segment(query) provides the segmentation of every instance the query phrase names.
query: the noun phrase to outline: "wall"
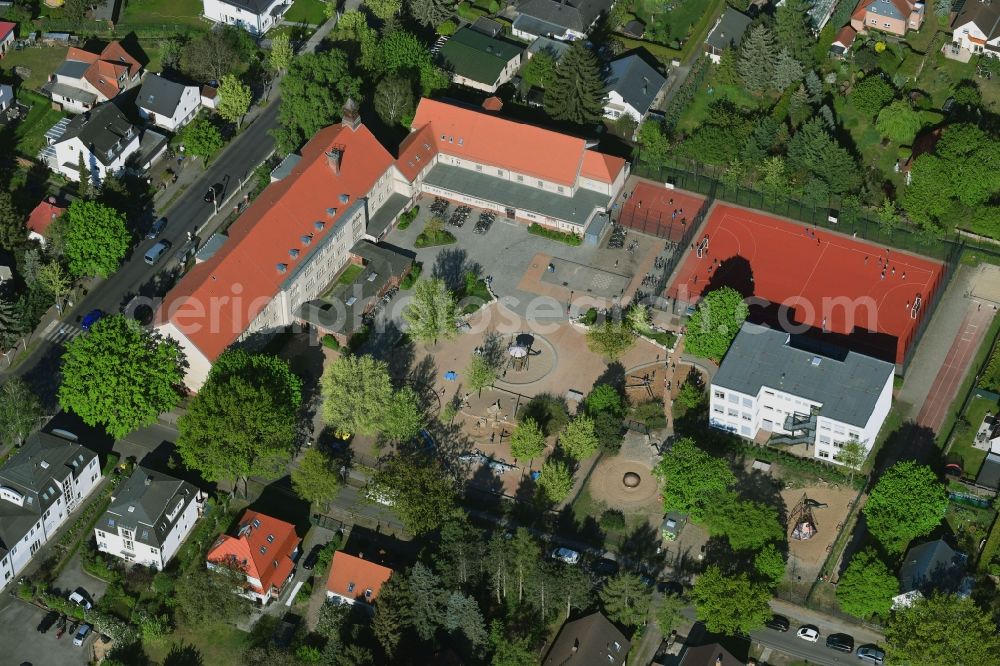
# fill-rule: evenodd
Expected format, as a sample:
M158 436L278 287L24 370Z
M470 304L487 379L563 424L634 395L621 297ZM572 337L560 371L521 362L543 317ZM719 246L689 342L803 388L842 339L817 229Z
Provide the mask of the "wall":
M213 21L234 25L238 25L253 34L262 34L276 25L271 13L272 8L281 3L281 0L275 0L259 16L243 9L215 0L203 0L203 12L205 17Z
M190 340L187 336L180 332L172 322L168 321L156 327L157 331L163 335L177 341L181 348L189 365L184 378L185 385L191 390L197 392L207 379L212 364L205 356Z
M58 163L54 169L69 179L75 182L79 182L79 172L77 167L79 159L78 154L82 150L84 154L85 162L90 168L92 174L98 181L102 181L110 174L120 173L128 159L139 147L139 138L136 132L130 142L115 160L111 164L106 165L84 149L82 142L76 137L67 141L60 141L54 145Z

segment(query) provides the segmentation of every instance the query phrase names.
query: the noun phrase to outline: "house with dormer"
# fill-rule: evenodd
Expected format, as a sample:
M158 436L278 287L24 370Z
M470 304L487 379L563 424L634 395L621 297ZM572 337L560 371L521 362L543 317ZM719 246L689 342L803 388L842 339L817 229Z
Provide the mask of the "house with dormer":
M300 541L293 524L248 509L240 519L236 535L220 535L208 552L206 565L209 569L224 566L242 570L246 575L246 587L238 592L262 606L279 597L286 583L293 576L295 561L299 554Z
M162 570L167 564L193 529L203 512L207 495L192 484L142 466L137 466L130 477L116 488L108 508L97 522L94 529L95 539L99 550L131 563Z
M291 6L290 0L203 0L203 16L210 21L221 24L236 26L255 36L261 36L271 29L279 25L284 15Z
M982 54L1000 58L1000 0L967 0L961 6L952 23L952 44L955 49L966 51L970 56Z
M921 29L925 15L925 4L914 0L860 0L851 17L850 26L860 33L869 30L873 30L899 36L905 36L908 31Z
M538 37L547 37L563 41L571 41L584 38L600 17L611 11L615 0L525 0L516 7L517 16L512 25L512 35L530 41Z
M123 92L137 85L141 80L143 69L137 58L129 53L119 41L112 41L99 54L71 46L64 61L52 75L42 89L61 110L72 113L83 113L102 103L113 99Z
M382 586L393 576L393 570L371 561L336 550L333 556L327 583L327 599L334 603L360 606L372 609Z
M64 525L98 485L102 476L97 453L81 445L68 432L61 436L45 433L36 433L0 467L0 590L10 584L24 569L42 546L52 539L59 528Z
M130 158L140 151L140 130L131 123L113 103L108 102L71 119L65 117L46 133L47 146L40 152L39 157L50 169L78 183L81 175L81 164L93 183L101 183L106 177L122 172Z

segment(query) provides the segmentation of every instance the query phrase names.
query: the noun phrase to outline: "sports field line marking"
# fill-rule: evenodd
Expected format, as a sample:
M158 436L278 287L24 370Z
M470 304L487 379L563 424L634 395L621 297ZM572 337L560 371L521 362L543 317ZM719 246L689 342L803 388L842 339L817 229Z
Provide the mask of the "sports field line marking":
M799 298L804 298L803 293L805 292L819 267L825 254L830 246L828 245L822 247L822 250L819 256L814 263L813 268L808 277L804 282L801 290L798 295Z

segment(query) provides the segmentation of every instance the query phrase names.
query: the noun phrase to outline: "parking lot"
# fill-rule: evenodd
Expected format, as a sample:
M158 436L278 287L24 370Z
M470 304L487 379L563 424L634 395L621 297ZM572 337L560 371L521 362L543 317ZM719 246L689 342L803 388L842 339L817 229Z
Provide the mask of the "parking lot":
M35 666L61 666L88 663L93 640L93 631L82 647L73 646L73 637L67 632L57 640L55 626L43 634L38 634L37 627L47 613L36 606L16 600L0 613L0 645L3 645L3 654L0 658L0 663L15 665L27 662Z

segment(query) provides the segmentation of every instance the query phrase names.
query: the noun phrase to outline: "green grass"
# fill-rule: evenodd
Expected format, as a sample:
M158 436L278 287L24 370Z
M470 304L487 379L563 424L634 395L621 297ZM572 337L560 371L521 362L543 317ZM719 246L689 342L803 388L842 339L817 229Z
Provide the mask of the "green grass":
M684 62L695 50L700 50L708 31L724 5L725 0L711 0L707 3L703 0L672 0L664 4L647 6L669 10L664 13L649 13L640 3L634 14L646 23L646 40L641 41L615 36L625 43L626 48L630 49L640 45L646 48L656 57L666 62L675 57ZM684 45L677 50L678 39L686 39ZM658 24L666 28L658 30ZM662 44L657 49L657 43Z
M34 159L39 151L46 145L44 134L64 116L61 112L54 110L47 99L36 93L22 90L18 96L20 102L32 105L27 115L16 127L15 133L17 152L28 158Z
M958 541L958 549L974 559L980 543L986 538L996 517L996 511L991 508L985 508L958 503L951 501L948 505L945 520Z
M293 23L307 23L317 25L324 23L326 19L325 8L325 3L320 0L296 0L284 16L284 20Z
M760 102L741 87L733 85L720 85L714 81L714 77L710 76L695 95L692 102L682 115L677 126L678 131L691 131L703 124L709 116L709 105L718 100L728 100L743 109L752 111L759 108Z
M208 24L201 17L203 5L201 0L130 0L125 6L121 13L120 22L126 24L145 24L149 25L170 24L182 24L207 28Z
M962 419L957 426L948 454L962 457L963 468L967 476L974 477L987 454L986 450L974 448L974 440L978 429L986 414L997 411L997 403L986 398L974 397L971 401Z
M17 51L12 49L0 62L0 68L8 78L14 78L14 70L16 66L27 67L30 71L30 75L24 82L24 87L37 91L47 80L49 74L55 71L64 60L68 49L63 47L33 47Z
M337 279L337 284L344 285L351 285L357 277L363 272L364 268L360 265L351 263L347 266Z
M190 645L199 651L204 663L216 666L239 666L242 662L241 655L249 640L250 635L232 626L221 624L211 624L195 628L179 627L168 636L160 639L144 641L144 647L152 663L162 663L174 644Z

